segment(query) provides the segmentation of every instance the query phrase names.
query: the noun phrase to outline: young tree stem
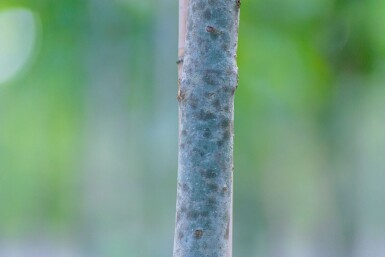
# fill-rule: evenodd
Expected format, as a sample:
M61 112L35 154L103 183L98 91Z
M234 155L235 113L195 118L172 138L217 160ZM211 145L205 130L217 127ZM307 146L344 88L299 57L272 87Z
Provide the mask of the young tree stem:
M232 257L232 205L233 183L233 145L234 93L237 87L238 79L238 70L236 62L239 16L239 6L236 0L189 0L187 12L185 6L187 0L180 0L180 15L188 14L186 19L180 17L178 67L179 87L178 91L179 111L179 139L176 223L174 242L174 257ZM188 21L185 26L184 20Z

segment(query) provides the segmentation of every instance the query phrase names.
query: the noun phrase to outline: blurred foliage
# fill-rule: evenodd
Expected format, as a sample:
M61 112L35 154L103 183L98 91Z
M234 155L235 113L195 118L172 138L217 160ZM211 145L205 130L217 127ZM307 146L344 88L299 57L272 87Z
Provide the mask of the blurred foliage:
M36 33L32 54L17 74L0 85L0 256L117 256L171 256L173 238L177 165L177 106L176 99L177 1L90 0L86 1L4 0L0 2L0 15L14 8L22 8L33 14ZM385 252L385 207L384 196L385 162L383 156L385 145L385 34L381 31L385 23L385 1L327 0L248 1L242 0L238 58L240 78L235 107L234 238L234 256L383 256ZM15 33L27 33L30 26L14 26ZM15 60L10 56L0 62L12 64ZM0 30L0 42L9 41Z

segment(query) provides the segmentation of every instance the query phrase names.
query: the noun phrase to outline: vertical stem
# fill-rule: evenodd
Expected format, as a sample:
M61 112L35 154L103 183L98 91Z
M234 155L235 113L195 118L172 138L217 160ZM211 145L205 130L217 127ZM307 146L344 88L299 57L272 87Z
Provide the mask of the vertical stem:
M190 0L188 4L187 19L187 26L180 23L178 72L179 80L178 100L179 104L179 138L178 179L175 234L174 243L174 257L232 257L232 217L233 169L233 132L234 110L234 94L238 81L238 69L236 63L236 54L238 35L239 13L239 0ZM187 1L180 0L180 15L187 14L183 5ZM186 36L183 35L183 28L187 28ZM180 17L180 22L184 22L184 18Z

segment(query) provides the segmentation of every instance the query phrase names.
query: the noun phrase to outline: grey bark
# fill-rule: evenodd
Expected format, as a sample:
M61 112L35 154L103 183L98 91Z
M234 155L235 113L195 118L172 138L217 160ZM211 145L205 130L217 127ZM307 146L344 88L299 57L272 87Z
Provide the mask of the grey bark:
M176 218L176 224L174 242L174 257L196 257L201 256L214 257L230 257L232 253L232 237L233 147L234 93L236 89L238 80L238 71L236 61L240 2L236 0L190 0L188 5L187 28L185 51L182 61L182 71L180 77L178 94L179 108L179 149Z

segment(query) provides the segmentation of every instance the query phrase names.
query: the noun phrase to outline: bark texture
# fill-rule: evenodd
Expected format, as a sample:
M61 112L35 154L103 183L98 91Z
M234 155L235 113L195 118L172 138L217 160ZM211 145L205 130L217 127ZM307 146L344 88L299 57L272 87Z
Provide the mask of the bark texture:
M239 0L190 0L188 6L186 43L182 64L178 94L179 108L179 151L176 225L174 243L174 257L230 257L232 250L232 224L233 144L234 94L238 80L238 71L236 63L236 56L239 16Z

